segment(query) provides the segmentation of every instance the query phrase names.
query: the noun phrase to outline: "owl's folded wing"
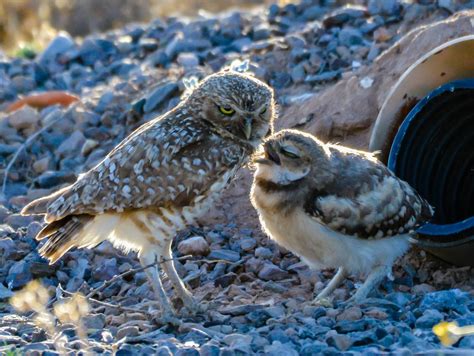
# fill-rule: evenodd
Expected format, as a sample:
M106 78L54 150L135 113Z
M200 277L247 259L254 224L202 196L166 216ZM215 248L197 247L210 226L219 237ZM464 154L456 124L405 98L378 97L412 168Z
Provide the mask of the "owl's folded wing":
M316 192L305 204L306 212L323 224L333 230L343 234L365 239L377 239L397 235L413 233L416 228L430 219L434 213L432 207L422 198L405 182L400 180L385 168L380 173L381 177L374 177L373 184L369 189L361 190L358 194L349 196L339 195L336 190L329 194L321 194Z
M244 152L242 148L222 138L214 133L206 126L197 124L196 120L179 118L179 120L156 120L139 128L107 155L105 159L92 169L78 178L77 182L51 195L32 202L23 209L22 214L46 214L45 219L49 223L71 215L86 214L95 215L110 211L120 212L135 209L173 206L177 207L189 205L193 200L205 194L215 180L244 159Z

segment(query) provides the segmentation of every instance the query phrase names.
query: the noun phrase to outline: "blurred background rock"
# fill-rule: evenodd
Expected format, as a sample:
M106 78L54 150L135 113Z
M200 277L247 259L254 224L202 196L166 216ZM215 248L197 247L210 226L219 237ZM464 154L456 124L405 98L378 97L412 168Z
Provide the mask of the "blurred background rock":
M29 47L33 50L39 50L60 30L65 30L73 36L84 36L93 32L100 32L120 27L127 23L134 22L147 22L156 17L180 15L189 16L197 16L201 11L217 12L235 8L239 9L256 7L273 2L286 3L290 0L273 1L269 0L228 0L224 1L202 0L109 0L105 1L99 0L0 0L0 48L9 53L13 54L20 49ZM334 3L343 1L329 1L321 0L322 3L334 2Z

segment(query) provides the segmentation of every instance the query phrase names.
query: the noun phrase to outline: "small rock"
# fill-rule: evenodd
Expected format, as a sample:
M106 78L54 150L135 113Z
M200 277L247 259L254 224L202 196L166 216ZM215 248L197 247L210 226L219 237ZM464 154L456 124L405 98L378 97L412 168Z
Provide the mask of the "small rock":
M288 73L284 72L274 72L273 77L270 81L271 85L276 89L281 89L286 87L290 85L291 83L292 78L291 77Z
M46 172L44 171L48 170L50 163L50 158L47 156L38 160L33 163L33 169L35 172L36 173L40 174Z
M379 43L388 41L392 38L392 34L384 27L381 27L379 28L374 31L373 37L374 35L374 40Z
M181 255L207 256L210 251L209 245L205 239L201 236L194 236L180 242L178 246L178 250Z
M315 342L308 343L302 346L300 351L300 355L305 356L309 356L322 354L323 351L328 349L328 347L327 343L319 341L313 341Z
M12 214L5 219L6 224L10 225L11 227L15 229L23 227L26 227L33 221L34 217L30 216L23 216L19 214Z
M236 334L229 334L224 337L223 342L229 346L232 346L236 344L245 344L249 345L250 344L252 340L252 336L248 335Z
M245 238L241 240L240 241L240 247L243 251L247 252L252 251L254 250L256 245L257 245L257 241L253 238Z
M70 137L63 141L59 147L57 148L56 152L60 157L64 157L76 154L81 151L86 139L81 131L77 130L72 133Z
M15 262L9 271L6 280L10 289L17 289L22 287L32 280L32 277L30 269L30 264L24 260L20 260L22 261Z
M305 80L306 74L303 64L299 64L292 68L291 73L291 77L293 82L296 83L301 83Z
M176 60L178 64L186 68L191 68L195 67L199 65L199 58L193 53L180 53L177 58Z
M60 32L48 45L42 53L38 59L39 63L47 66L48 62L55 61L58 57L58 56L75 47L74 41L68 33L64 32Z
M452 0L438 0L438 6L441 8L443 8L453 13L456 11L456 1Z
M237 277L237 274L230 272L230 273L220 276L214 280L215 287L216 286L222 286L220 287L225 288L227 287L233 283Z
M105 315L103 314L88 314L87 316L83 317L83 319L82 320L86 329L100 330L104 328L105 324Z
M15 111L8 117L8 121L11 126L18 130L23 129L31 128L36 126L40 119L40 117L37 111L29 106L23 106L23 107Z
M368 5L368 10L371 15L397 15L401 12L402 6L399 0L369 0Z
M350 336L346 335L329 332L327 333L330 334L326 339L326 341L329 346L333 346L337 348L338 350L342 351L346 351L353 343Z
M431 310L429 309L424 312L422 316L416 320L415 325L418 328L431 328L436 324L443 320L444 318L442 313L441 313L437 310Z
M255 251L255 256L264 259L270 259L273 257L273 253L270 249L263 247L258 247Z
M164 101L168 99L172 96L177 92L179 88L176 83L168 83L154 89L147 97L143 109L146 114L156 109L163 104Z
M113 277L119 273L117 262L116 258L110 258L99 264L98 268L94 269L93 268L92 274L93 278L98 281L103 281L111 279Z
M4 301L9 299L9 298L13 296L14 293L10 290L5 287L4 287L2 283L0 283L0 301Z
M136 326L125 326L127 327L120 328L117 333L117 339L119 340L124 338L125 337L131 337L138 336L139 334L139 328Z
M362 6L353 5L349 5L344 7L337 9L328 15L324 17L323 21L323 25L327 28L335 27L336 26L340 26L349 21L359 18L361 18L367 15L367 9Z
M86 156L90 154L99 144L99 142L95 140L91 139L86 139L81 149L81 154L84 156Z
M364 314L375 319L381 320L385 320L390 316L385 311L379 308L377 308L373 307L375 308L371 308L368 310L364 311Z
M288 343L283 343L283 344L279 341L272 341L274 342L270 345L264 347L265 355L274 356L279 356L283 355L288 356L297 356L299 355L297 351Z
M435 288L429 284L423 283L424 284L419 284L412 287L412 292L417 295L421 295L433 292L435 291Z
M312 75L308 75L305 80L305 82L312 84L314 83L330 81L337 79L341 75L340 71L329 71L320 74Z
M288 272L281 269L277 266L271 263L265 263L262 268L258 274L259 278L268 281L270 280L275 281L281 280L289 278L289 274Z
M362 34L358 29L350 28L345 28L340 31L338 35L339 43L344 46L349 47L355 45L359 45L363 43L363 38Z
M345 310L336 317L336 320L358 320L362 318L362 312L360 308L355 306L349 308Z
M60 171L46 171L36 178L36 184L41 188L50 188L66 183L72 183L76 180L76 176L72 172Z
M220 249L222 250L214 250L208 255L208 259L213 260L211 259L219 260L223 260L232 262L236 262L240 260L240 253L239 253L235 251L224 249Z
M472 298L469 294L458 289L453 289L449 290L438 291L434 292L425 294L420 304L420 309L424 310L427 309L436 309L440 311L447 311L454 310L461 314L467 314L469 310L466 305L466 302Z
M263 309L264 308L268 307L268 305L262 304L248 304L246 305L241 305L226 307L224 309L220 309L219 312L224 315L240 316L249 314L254 311Z

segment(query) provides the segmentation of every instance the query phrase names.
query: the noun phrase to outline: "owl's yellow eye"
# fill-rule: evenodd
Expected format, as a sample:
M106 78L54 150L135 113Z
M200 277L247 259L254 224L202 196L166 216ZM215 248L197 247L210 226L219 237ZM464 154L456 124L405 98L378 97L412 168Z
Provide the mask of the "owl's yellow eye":
M235 112L235 110L230 107L227 107L219 106L219 109L222 114L229 116L234 114Z
M265 107L260 111L260 115L262 115L267 111L267 107Z

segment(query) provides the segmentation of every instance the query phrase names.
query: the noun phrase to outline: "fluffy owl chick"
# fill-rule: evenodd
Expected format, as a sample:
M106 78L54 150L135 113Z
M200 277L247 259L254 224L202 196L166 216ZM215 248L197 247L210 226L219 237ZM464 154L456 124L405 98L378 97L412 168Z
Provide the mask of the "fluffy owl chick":
M312 268L338 268L338 272L325 289L317 296L317 300L323 301L343 280L348 274L358 274L367 276L365 282L357 291L351 300L360 303L369 293L389 273L395 260L409 249L409 237L417 226L430 219L433 213L432 208L405 182L399 179L370 153L350 149L339 145L325 144L311 135L292 130L284 130L267 139L253 158L256 168L251 194L252 203L257 210L265 232L278 243L297 255Z
M160 277L161 268L166 273L176 292L187 308L195 312L198 306L176 272L172 259L171 244L176 232L191 224L207 210L238 169L245 163L264 137L271 132L275 106L272 89L262 82L251 76L230 71L224 71L205 78L184 101L171 111L139 127L110 152L103 161L89 171L81 175L75 183L50 195L31 202L22 211L23 215L44 214L47 225L38 233L37 240L48 239L39 252L53 264L71 248L92 248L105 240L111 241L115 247L137 251L141 264L145 266L152 264L157 260L163 260L162 264L146 270L160 304L164 317L171 317L174 312L166 295Z

